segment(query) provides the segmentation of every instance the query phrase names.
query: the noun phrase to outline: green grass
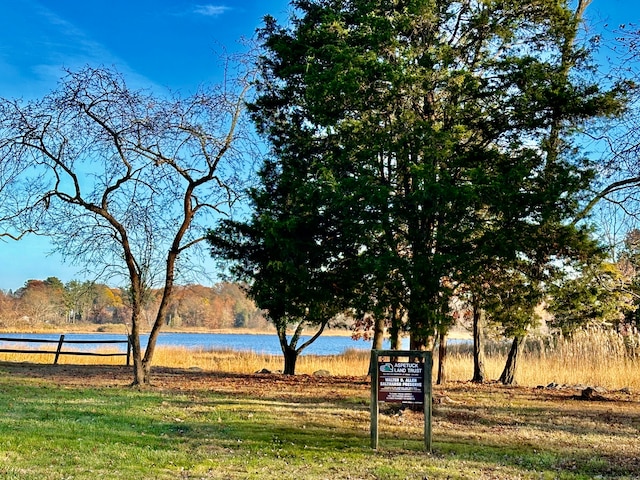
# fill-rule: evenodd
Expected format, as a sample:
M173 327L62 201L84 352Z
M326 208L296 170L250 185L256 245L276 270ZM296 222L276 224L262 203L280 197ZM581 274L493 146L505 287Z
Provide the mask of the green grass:
M586 403L563 397L551 398L527 390L481 387L457 384L440 393L452 401L435 407L434 428L434 452L430 455L422 451L422 420L418 414L389 412L381 417L379 452L369 448L368 385L345 378L315 383L306 376L281 382L273 377L214 376L204 372L185 382L177 372L152 390L134 390L115 382L104 384L81 379L62 381L50 378L21 375L19 369L0 365L0 478L12 480L153 479L377 479L394 480L511 478L542 479L640 478L640 406L637 401Z

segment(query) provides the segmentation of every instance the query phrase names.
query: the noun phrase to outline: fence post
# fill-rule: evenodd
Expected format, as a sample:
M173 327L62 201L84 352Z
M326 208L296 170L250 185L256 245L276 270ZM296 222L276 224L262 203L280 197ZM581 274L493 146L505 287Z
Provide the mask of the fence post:
M64 340L65 335L64 334L60 336L60 340L59 340L57 349L56 354L54 360L54 364L57 364L60 354Z

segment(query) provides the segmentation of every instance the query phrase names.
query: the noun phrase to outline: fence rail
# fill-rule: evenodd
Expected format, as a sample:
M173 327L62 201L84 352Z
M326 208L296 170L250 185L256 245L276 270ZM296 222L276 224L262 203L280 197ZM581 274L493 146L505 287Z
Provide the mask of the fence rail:
M41 354L51 354L55 355L53 363L57 365L60 355L89 356L111 357L120 356L126 356L126 365L130 366L131 348L131 343L128 336L126 340L72 340L66 339L63 333L58 340L49 339L27 338L14 338L0 337L0 342L23 343L57 344L56 350L47 350L4 348L0 348L0 353L18 353ZM71 351L63 351L63 344L127 344L127 349L126 353L107 353L75 350Z

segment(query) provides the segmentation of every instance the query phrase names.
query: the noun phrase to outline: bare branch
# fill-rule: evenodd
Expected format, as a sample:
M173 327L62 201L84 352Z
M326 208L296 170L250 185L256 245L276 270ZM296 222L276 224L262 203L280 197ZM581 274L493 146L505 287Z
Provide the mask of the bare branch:
M131 91L118 73L102 68L87 68L78 72L69 72L58 90L38 101L23 104L1 100L0 180L6 181L0 188L0 236L18 240L29 232L38 232L50 236L55 249L66 258L108 275L124 270L132 292L132 336L138 335L140 305L145 289L156 283L163 282L163 295L144 359L138 342L134 342L136 378L142 381L147 376L158 330L162 324L175 279L180 254L203 241L202 231L219 215L228 215L242 188L237 172L247 168L237 139L242 138L244 99L251 86L240 78L241 86L234 92L228 90L231 84L184 99L157 98L140 91Z
M572 224L576 224L588 216L597 203L604 199L607 199L607 196L615 192L633 187L640 187L640 176L614 182L610 184L594 196L574 219Z

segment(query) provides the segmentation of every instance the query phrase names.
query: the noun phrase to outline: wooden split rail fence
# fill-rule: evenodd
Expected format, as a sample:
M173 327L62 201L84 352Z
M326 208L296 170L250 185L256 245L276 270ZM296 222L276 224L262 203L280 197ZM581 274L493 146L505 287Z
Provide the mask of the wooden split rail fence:
M65 339L65 335L60 335L60 340L31 338L12 338L0 337L0 342L23 343L53 344L57 344L56 350L42 349L29 349L3 348L0 344L0 353L18 353L41 354L51 354L55 355L53 363L57 365L60 355L93 356L107 357L122 356L126 356L126 365L130 366L131 348L131 343L128 336L126 340L75 340ZM62 346L66 344L127 344L127 349L126 353L119 352L117 353L107 353L92 351L84 351L78 350L64 351Z

